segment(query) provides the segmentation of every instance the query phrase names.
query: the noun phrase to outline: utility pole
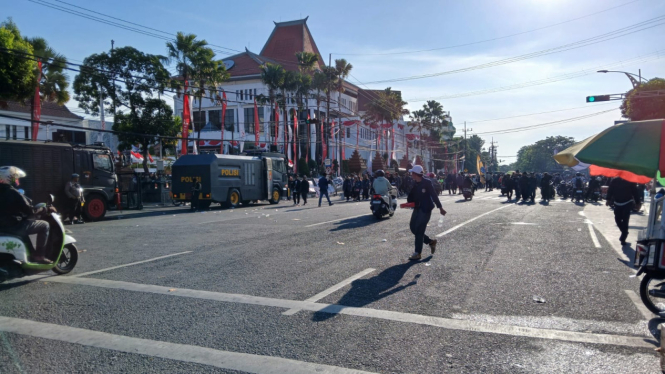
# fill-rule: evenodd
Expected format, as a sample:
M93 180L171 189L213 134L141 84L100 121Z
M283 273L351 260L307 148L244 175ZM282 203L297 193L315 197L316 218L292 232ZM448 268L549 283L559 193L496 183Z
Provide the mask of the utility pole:
M115 78L115 73L114 71L112 72L113 76L113 81L112 79L113 85L113 121L114 127L116 124L116 99ZM111 56L113 59L114 51L114 40L111 40L111 45L112 47L111 52Z
M467 158L467 148L468 150L467 143L467 131L472 131L474 130L470 129L467 130L466 124L466 120L464 123L464 157L463 170L466 169L465 164L466 166Z

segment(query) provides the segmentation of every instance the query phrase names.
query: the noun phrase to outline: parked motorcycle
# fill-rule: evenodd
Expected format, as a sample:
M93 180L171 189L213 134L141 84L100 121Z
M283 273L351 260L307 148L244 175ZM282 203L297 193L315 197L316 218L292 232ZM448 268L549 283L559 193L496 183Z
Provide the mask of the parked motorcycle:
M19 235L12 233L0 231L0 283L9 280L52 270L56 273L62 275L72 271L78 261L78 250L75 244L76 240L72 237L67 235L59 214L55 213L46 213L37 218L48 221L50 228L44 257L52 261L52 264L43 264L33 263L29 261L31 254L34 250L31 240L27 235ZM55 199L51 195L48 203L40 203L35 207L50 207Z
M396 209L397 208L396 197L392 196L392 204L389 203L389 198L387 195L373 194L370 203L370 208L374 216L378 219L380 219L387 215L392 218Z

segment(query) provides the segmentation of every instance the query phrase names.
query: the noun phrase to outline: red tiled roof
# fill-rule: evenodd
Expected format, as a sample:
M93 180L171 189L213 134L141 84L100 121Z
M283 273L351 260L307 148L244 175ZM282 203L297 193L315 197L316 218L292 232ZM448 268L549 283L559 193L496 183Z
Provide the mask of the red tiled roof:
M74 114L65 106L50 102L42 102L41 115L46 116L80 120L84 118ZM31 109L28 103L24 104L14 101L6 101L7 105L7 108L0 107L0 111L6 111L31 114Z

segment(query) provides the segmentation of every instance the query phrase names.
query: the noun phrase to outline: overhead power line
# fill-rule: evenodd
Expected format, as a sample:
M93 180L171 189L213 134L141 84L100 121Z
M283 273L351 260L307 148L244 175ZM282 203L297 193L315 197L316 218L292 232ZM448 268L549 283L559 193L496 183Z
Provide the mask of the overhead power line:
M455 45L410 51L379 53L334 53L335 55L354 56L383 56L396 55L409 54L441 50L450 49L474 45L500 40L550 28L579 20L590 17L622 7L640 1L638 0L634 0L593 13L582 16L557 23L525 31L488 39L478 41Z
M581 116L568 118L560 120L543 123L534 125L504 129L494 131L490 131L477 133L474 135L503 134L526 131L552 126L560 124L572 122L593 117L614 111L620 108L617 107L609 110L601 111Z
M657 17L593 37L551 48L539 51L511 57L473 66L441 72L428 74L367 82L366 84L388 83L429 78L471 71L504 65L525 60L589 46L649 29L665 24L665 14Z

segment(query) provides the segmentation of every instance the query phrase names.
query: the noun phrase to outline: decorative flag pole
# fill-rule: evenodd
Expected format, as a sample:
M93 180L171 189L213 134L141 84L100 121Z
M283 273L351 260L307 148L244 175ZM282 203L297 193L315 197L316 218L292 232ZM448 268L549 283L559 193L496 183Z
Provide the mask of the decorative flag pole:
M182 134L182 138L181 155L187 155L188 151L188 135L190 123L190 113L189 98L187 92L188 86L188 82L189 81L185 80L184 88L183 109L183 117L182 121L183 123Z
M42 61L38 59L38 69L37 82L33 99L32 124L32 141L36 141L38 136L40 122L41 116L41 111L40 88L39 90L42 74Z
M225 123L225 119L227 104L227 97L225 91L223 91L222 109L221 122L221 143L220 147L221 147L220 153L224 155L224 143Z

